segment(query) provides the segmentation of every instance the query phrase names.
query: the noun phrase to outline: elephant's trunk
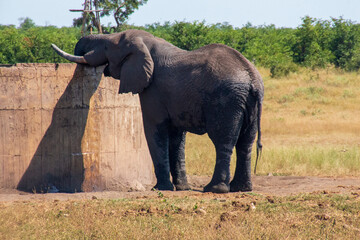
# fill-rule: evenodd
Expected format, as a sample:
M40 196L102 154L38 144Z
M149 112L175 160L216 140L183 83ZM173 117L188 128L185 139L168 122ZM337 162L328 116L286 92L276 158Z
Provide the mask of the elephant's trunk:
M51 44L51 46L57 53L58 54L62 57L72 62L83 64L87 64L87 63L86 59L82 56L76 56L69 54L65 52L59 48L54 44Z

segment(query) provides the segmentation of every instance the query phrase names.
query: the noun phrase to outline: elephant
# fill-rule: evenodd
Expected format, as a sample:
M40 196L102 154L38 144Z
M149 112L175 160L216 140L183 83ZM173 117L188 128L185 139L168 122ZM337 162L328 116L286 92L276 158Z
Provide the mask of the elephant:
M200 135L207 133L216 148L216 163L211 181L203 188L204 192L222 193L244 191L252 191L251 170L251 150L257 134L257 150L262 150L260 126L264 88L262 78L252 63L236 50L225 45L219 44L211 44L192 51L183 50L162 39L142 30L127 30L122 32L104 35L91 35L81 38L75 46L74 55L68 54L52 44L53 49L61 56L70 61L95 67L106 64L104 75L120 80L119 93L131 93L139 95L145 135L155 172L157 182L154 188L160 190L190 190L185 167L185 139L187 131ZM230 183L230 159L234 148L236 148L236 170Z

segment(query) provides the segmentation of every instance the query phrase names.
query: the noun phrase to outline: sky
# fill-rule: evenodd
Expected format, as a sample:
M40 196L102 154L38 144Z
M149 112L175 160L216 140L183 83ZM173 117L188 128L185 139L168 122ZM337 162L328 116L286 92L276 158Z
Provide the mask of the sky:
M341 17L356 23L360 23L360 0L245 0L163 0L148 0L148 3L142 6L128 18L128 23L139 26L143 26L147 24L180 21L185 21L189 22L198 21L203 21L207 24L225 23L226 22L236 27L241 27L245 25L249 22L254 26L274 24L277 27L288 27L295 28L301 25L302 21L301 18L307 15L314 18L325 20L329 20L333 17L337 18ZM18 26L20 22L19 18L30 17L38 26L54 25L58 27L67 26L72 26L73 18L80 17L80 13L74 13L69 11L69 9L82 9L83 0L4 0L0 0L0 25L7 25L12 24ZM114 25L116 25L113 17L101 18L101 24L106 25L110 22Z

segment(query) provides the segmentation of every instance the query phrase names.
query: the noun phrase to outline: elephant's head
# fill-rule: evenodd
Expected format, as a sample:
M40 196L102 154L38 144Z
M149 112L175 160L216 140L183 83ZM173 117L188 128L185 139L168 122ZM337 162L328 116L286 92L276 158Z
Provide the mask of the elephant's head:
M72 62L89 65L95 67L106 64L108 64L104 70L105 76L111 76L121 81L120 86L119 93L128 93L126 92L138 93L142 92L150 83L152 79L154 64L148 48L144 42L144 39L154 38L152 35L143 31L133 30L129 30L124 32L106 35L92 35L81 38L76 45L74 55L69 54L59 49L56 45L52 44L53 49L62 57Z

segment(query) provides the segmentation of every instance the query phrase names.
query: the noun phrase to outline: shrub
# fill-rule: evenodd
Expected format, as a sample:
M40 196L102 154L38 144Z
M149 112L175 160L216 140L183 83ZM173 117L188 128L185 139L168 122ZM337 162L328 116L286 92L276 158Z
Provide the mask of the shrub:
M298 65L311 68L324 68L330 65L349 71L358 71L360 67L360 25L343 19L320 20L307 16L303 18L303 22L297 29L285 28L277 28L273 25L254 26L248 23L241 28L235 28L227 23L221 23L208 25L203 22L177 22L173 23L167 22L163 24L156 23L142 27L124 24L119 30L134 29L142 29L168 41L184 50L193 50L211 43L221 43L229 46L237 50L258 66L269 68L273 77L282 77L297 70ZM25 18L19 28L0 25L0 64L11 64L19 62L65 62L66 60L60 57L51 50L50 43L54 43L67 52L72 52L76 43L80 37L80 28L37 27L31 19Z

